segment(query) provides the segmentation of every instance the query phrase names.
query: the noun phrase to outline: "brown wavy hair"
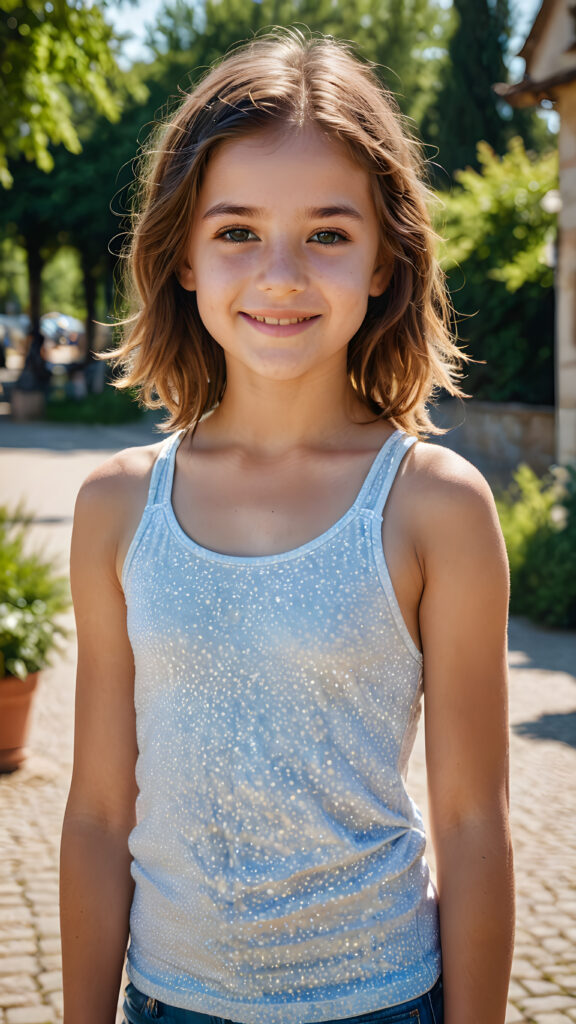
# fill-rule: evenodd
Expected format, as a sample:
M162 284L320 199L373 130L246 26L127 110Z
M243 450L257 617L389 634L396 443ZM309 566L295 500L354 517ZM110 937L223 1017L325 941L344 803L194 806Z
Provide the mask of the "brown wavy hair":
M108 354L122 370L115 383L118 388L136 388L146 407L166 407L170 415L164 425L167 431L189 426L219 403L227 386L224 352L207 331L198 313L195 294L182 288L176 275L185 260L195 206L210 157L219 144L271 127L293 130L310 122L345 145L357 163L368 171L381 232L382 252L394 265L389 284L382 296L370 299L364 321L348 345L348 372L353 388L370 412L420 437L444 432L432 424L426 406L440 388L460 397L461 362L468 360L456 345L451 334L452 310L435 252L436 237L430 222L420 146L405 127L395 99L380 83L373 69L353 56L349 46L328 37L306 35L298 30L277 28L232 51L206 74L146 146L127 256L133 313L122 322L125 337L119 348Z

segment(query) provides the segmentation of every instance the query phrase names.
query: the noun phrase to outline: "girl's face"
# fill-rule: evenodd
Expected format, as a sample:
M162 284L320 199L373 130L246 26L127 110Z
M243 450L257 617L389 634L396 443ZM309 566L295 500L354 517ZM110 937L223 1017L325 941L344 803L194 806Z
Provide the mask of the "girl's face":
M363 322L369 297L383 293L392 269L381 262L377 220L367 172L352 160L344 146L326 137L313 125L284 135L268 130L220 145L210 159L194 217L187 262L178 275L183 286L196 292L199 313L208 331L225 351L228 374L240 366L268 380L297 380L323 367L345 371L347 344Z

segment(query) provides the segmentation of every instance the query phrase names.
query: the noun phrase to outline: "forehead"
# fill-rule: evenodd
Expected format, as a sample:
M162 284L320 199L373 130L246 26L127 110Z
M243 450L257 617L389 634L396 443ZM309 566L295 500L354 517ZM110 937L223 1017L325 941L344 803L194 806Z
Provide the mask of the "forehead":
M220 144L209 159L199 198L199 207L204 209L213 203L225 199L249 206L265 207L270 203L277 205L296 204L311 207L351 201L363 207L362 213L373 212L370 176L353 158L343 143L326 135L316 125L306 125L301 128L265 129Z

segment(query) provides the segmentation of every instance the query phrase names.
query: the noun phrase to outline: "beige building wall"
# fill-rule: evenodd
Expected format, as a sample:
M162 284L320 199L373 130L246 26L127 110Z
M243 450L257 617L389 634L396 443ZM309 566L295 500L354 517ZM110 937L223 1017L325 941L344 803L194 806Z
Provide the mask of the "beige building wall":
M545 98L552 99L560 116L559 151L561 208L558 219L558 262L556 298L556 461L561 463L576 462L576 11L571 0L542 0L541 6L521 54L526 60L526 78L510 91L517 94L509 99L515 105L535 104Z
M562 199L562 208L559 215L558 271L557 280L557 348L556 371L557 405L557 461L576 463L576 80L558 89L557 107L561 121L559 144L560 188Z
M567 48L574 37L574 19L569 10L569 0L556 0L556 4L545 4L553 9L544 24L540 35L527 61L527 69L530 76L534 81L542 81L556 73L576 66L576 52L567 52Z

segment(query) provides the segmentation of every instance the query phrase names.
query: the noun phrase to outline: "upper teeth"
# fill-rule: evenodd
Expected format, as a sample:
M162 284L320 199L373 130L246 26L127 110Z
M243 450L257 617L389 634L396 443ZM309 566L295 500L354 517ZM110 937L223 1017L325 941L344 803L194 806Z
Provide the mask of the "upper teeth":
M250 314L251 318L256 319L257 321L272 325L286 325L299 323L305 320L311 319L311 317L289 318L276 318Z

